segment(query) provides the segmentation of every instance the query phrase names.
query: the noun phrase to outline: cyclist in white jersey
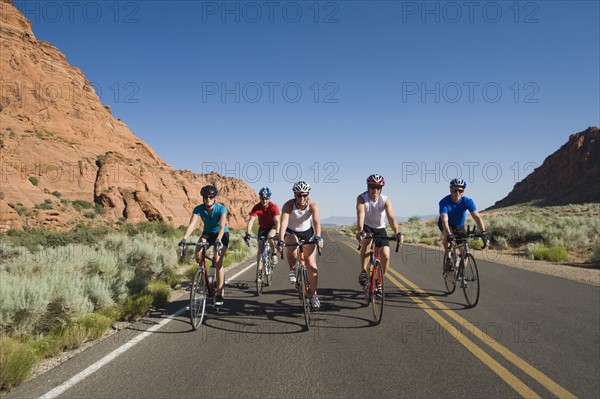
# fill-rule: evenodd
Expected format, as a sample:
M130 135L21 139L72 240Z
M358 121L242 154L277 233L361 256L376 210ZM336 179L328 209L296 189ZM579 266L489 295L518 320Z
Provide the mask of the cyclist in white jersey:
M367 179L367 190L358 196L356 204L357 214L357 232L356 236L357 240L363 244L360 251L361 271L359 277L359 284L364 285L366 284L368 277L367 269L369 261L369 253L371 250L371 238L365 239L367 233L376 236L387 237L386 226L386 219L400 242L403 243L404 237L399 231L397 222L394 216L391 199L382 194L382 189L385 184L384 178L377 174L372 174ZM375 239L375 245L382 248L381 259L384 275L389 264L390 254L388 240L379 240Z
M300 238L306 242L317 238L319 247L323 248L323 240L321 236L321 231L319 211L318 205L313 201L309 199L310 186L307 182L300 180L294 184L292 191L294 192L294 198L287 201L283 206L281 210L281 223L279 233L279 247L281 248L283 244L290 244L297 243ZM320 304L317 293L318 281L318 275L316 259L316 250L314 245L305 245L303 249L305 264L307 268L309 280L312 292L311 307L314 311L320 308ZM296 280L294 267L298 258L298 247L288 247L286 253L290 269L289 276L290 283L295 284Z

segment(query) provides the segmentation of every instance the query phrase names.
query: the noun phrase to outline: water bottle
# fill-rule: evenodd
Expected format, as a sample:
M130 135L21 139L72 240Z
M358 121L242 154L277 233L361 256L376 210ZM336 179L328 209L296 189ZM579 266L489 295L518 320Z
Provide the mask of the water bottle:
M212 285L214 281L215 273L215 266L211 266L209 270L209 274L208 279L210 285Z

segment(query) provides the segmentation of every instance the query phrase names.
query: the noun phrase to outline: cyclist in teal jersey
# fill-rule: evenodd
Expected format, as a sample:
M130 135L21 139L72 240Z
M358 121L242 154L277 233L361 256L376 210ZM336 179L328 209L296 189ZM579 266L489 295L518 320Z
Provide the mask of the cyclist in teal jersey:
M217 188L212 185L203 186L200 193L204 202L193 209L190 221L183 238L178 245L184 245L187 240L194 230L198 220L202 220L203 224L202 234L199 241L206 242L215 246L215 260L217 288L215 296L215 306L223 306L223 295L224 275L223 262L229 241L229 232L227 224L227 211L225 206L216 202L216 198L218 194ZM196 255L197 261L199 256L199 247L196 247Z
M439 203L439 210L438 227L442 233L444 246L447 256L447 260L445 267L447 271L452 270L452 264L450 250L450 243L458 238L463 237L466 233L464 226L466 218L466 212L469 211L474 220L481 232L486 242L486 247L489 243L489 239L485 230L485 225L472 199L463 195L467 185L463 179L457 178L450 181L450 190L451 194L443 198Z

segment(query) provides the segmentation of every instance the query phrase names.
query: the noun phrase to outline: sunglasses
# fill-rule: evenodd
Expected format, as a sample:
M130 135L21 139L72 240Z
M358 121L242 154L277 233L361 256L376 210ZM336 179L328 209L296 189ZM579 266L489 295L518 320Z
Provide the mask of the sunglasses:
M270 200L270 197L261 197L259 198L263 201Z
M382 190L382 186L374 185L369 185L368 188L372 190Z
M454 193L462 193L465 191L462 189L452 189L451 192Z
M302 194L296 194L296 197L299 198L306 198L310 195L308 193L304 193Z
M211 199L211 200L215 198L215 196L213 195L207 195L203 196L203 199Z

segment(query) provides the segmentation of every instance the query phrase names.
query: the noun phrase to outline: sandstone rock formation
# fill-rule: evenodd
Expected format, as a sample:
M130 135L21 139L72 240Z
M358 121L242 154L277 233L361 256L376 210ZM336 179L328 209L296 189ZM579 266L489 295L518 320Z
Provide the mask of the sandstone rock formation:
M497 208L535 201L541 205L560 205L574 203L583 203L600 202L600 129L596 127L589 127L585 131L571 135L567 143L554 153L546 158L542 165L536 169L524 179L516 184L511 192L503 199L497 202L492 208Z
M36 39L31 29L31 24L10 0L0 0L0 230L23 228L22 224L64 229L77 222L94 217L113 222L122 219L131 222L146 220L164 220L177 226L188 223L192 208L200 202L199 188L208 183L213 183L221 189L219 200L228 207L230 227L237 228L243 226L248 211L259 198L242 180L212 174L204 175L174 169L158 157L150 147L131 132L124 122L113 117L109 107L103 106L90 83L79 69L70 65L63 53L49 43ZM73 206L74 201L99 205L83 213Z

